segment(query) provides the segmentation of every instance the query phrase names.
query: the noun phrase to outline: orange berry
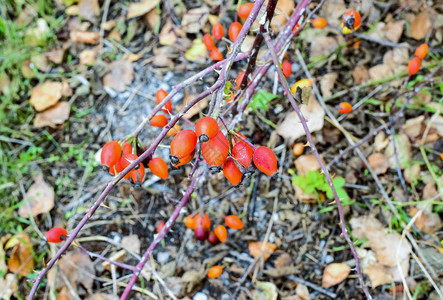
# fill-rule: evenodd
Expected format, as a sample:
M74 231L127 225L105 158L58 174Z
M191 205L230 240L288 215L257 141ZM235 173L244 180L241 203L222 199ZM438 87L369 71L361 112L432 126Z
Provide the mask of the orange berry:
M150 122L152 126L157 127L161 127L165 126L168 122L168 118L166 116L162 115L155 115L155 116L151 118Z
M202 226L209 231L211 224L209 217L206 213L203 214L203 218L202 220L201 213L199 213L195 215L194 218L195 225L196 227L201 225Z
M176 164L173 163L173 166L177 168L184 165L188 163L194 158L195 154L195 148L194 151L190 154L185 156L181 158L180 157L180 162Z
M410 75L415 75L419 70L421 65L421 61L419 57L413 57L408 64L407 70Z
M293 29L292 32L294 32L298 30L300 26L299 24L296 24ZM294 35L296 36L299 34Z
M116 175L118 174L124 169L121 164L120 161L118 162L109 169L109 173L112 175Z
M312 85L312 80L305 78L307 79L302 79L296 82L291 88L291 93L296 93L297 89L297 87L300 87L301 89L309 87L313 86Z
M425 58L427 54L429 46L425 43L422 43L415 51L415 56L416 56L421 59L421 60Z
M246 3L238 7L237 12L240 18L247 18L249 16L252 9L254 5L254 3Z
M208 273L208 278L214 279L215 278L219 277L223 272L223 268L221 266L217 265L218 266L214 266L211 268L210 269Z
M254 165L261 171L269 176L270 176L274 175L277 171L277 158L274 152L269 148L264 146L260 146L254 151L253 158Z
M157 176L163 179L167 179L168 175L168 168L166 163L163 159L159 157L154 157L156 158L152 158L149 162L148 165L152 173Z
M339 108L336 110L340 113L344 114L348 114L352 112L353 108L351 104L347 102L342 102L340 103L339 104Z
M184 222L186 227L192 230L194 230L196 227L196 223L194 217L192 215L188 215L185 219Z
M101 153L101 164L106 167L110 168L114 165L120 160L122 151L121 145L116 141L112 141L107 143L103 146Z
M205 161L211 166L222 166L226 160L228 156L229 152L229 142L223 133L220 130L215 137L204 143L201 146L202 155Z
M68 234L66 229L59 227L55 227L51 229L45 234L45 240L46 238L47 242L54 243L58 243L62 242L67 239Z
M210 56L213 61L219 61L223 60L223 54L220 52L218 48L213 48L215 49L210 50Z
M156 99L158 105L162 100L168 96L168 93L163 89L159 89L156 94ZM166 113L171 113L172 111L172 102L170 101L168 101L161 110Z
M211 35L209 33L205 33L203 37L203 42L207 50L211 50L215 48L215 44L213 39Z
M299 156L303 154L304 150L304 144L302 143L296 143L293 147L293 153L295 156Z
M141 183L143 179L145 174L145 170L144 165L140 163L133 169L127 174L123 178L127 179L131 178L134 183L137 184ZM138 158L138 156L134 154L126 154L120 159L120 163L123 169L127 167L134 161Z
M292 71L292 66L290 62L285 60L282 64L282 70L285 77L287 78L291 75Z
M249 146L246 142L242 141L236 143L233 147L232 152L232 157L241 163L245 168L249 168L252 158L254 151L251 146Z
M222 39L224 35L224 31L223 26L219 23L215 23L212 29L212 33L215 39L218 40Z
M346 12L345 13L342 18L342 22L341 26L343 30L347 29L351 32L346 31L346 30L342 32L345 33L349 33L358 30L358 29L361 25L361 17L360 13L354 10L350 10Z
M227 231L226 227L222 225L219 225L215 228L214 233L217 237L220 242L226 242L227 238Z
M228 31L229 37L232 42L235 42L242 28L242 27L241 23L237 22L233 22L230 26Z
M237 91L240 87L241 83L243 80L245 73L245 71L244 71L240 73L239 74L236 79L236 89Z
M318 17L314 19L313 18L312 23L313 27L320 29L326 27L327 25L327 20L323 18L319 17Z
M213 118L209 116L200 119L197 123L195 127L195 132L200 142L206 142L211 139L215 137L219 131L219 127L217 121Z
M180 159L190 154L194 150L197 143L197 136L194 131L190 129L185 129L187 130L180 131L173 139L170 146L171 157L171 161L175 164L179 163Z
M157 234L161 232L161 231L165 225L166 224L164 220L160 220L162 221L159 221L156 227L156 232Z
M122 149L123 155L130 153L132 153L132 149L133 150L131 145L127 142L125 141L122 146Z
M239 230L243 228L244 227L243 223L239 217L234 215L229 215L225 217L225 222L228 227L232 229Z
M243 173L240 171L235 162L232 158L229 158L224 162L223 167L223 173L225 177L229 180L231 184L235 186L241 183L243 177Z
M181 128L177 123L175 126L174 124L174 127L168 130L167 135L169 137L173 136L179 132Z

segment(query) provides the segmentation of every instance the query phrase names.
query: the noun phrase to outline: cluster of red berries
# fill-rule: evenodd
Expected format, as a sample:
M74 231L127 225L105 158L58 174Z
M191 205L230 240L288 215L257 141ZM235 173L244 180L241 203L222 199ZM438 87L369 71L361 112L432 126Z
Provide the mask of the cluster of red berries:
M205 213L203 213L203 218L201 213L194 215L190 215L185 218L184 222L186 227L194 231L195 236L197 240L202 241L208 240L213 246L221 242L223 243L227 241L227 237L228 233L226 227L223 225L219 225L211 232L211 222L209 216ZM232 229L239 230L244 227L243 223L239 217L234 215L229 215L225 217L225 222L226 226Z
M407 70L408 70L409 75L414 75L419 71L421 64L421 60L422 60L426 57L428 50L428 45L425 43L419 46L415 51L415 56L409 61Z
M123 141L114 140L104 145L101 151L101 164L107 169L111 175L117 175L121 172L133 162L138 159L138 155L134 153L133 147L127 141ZM161 157L154 157L149 160L146 165L150 169L152 173L165 180L168 176L168 168L166 163ZM125 179L129 179L137 185L140 185L145 175L145 165L146 164L140 163L133 169L129 173L124 176Z
M212 28L212 37L210 33L205 33L203 37L203 42L210 54L211 59L214 61L219 61L223 59L223 55L217 47L216 47L214 39L219 40L224 37L224 27L219 23L215 23ZM229 39L233 42L235 42L242 28L242 24L238 21L234 21L230 26L228 32ZM252 10L254 3L245 3L238 8L237 12L240 18L247 18Z
M274 175L277 171L277 158L273 151L267 147L262 146L257 148L247 143L245 138L237 133L231 136L231 143L226 137L224 133L220 130L217 121L213 118L209 116L200 119L195 126L195 130L187 129L179 132L173 139L170 146L170 156L171 162L176 168L190 162L196 153L196 146L200 142L201 150L201 154L203 158L213 171L223 169L223 173L228 180L234 185L241 183L245 173L251 173L253 169L252 161L257 169L270 176ZM238 135L243 139L241 140L236 136Z

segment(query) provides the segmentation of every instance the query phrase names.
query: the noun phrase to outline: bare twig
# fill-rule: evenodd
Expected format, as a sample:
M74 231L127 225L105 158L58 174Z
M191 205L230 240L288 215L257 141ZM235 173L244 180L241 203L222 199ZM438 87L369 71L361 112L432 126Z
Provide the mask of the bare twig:
M305 132L310 147L313 153L321 167L332 191L338 211L340 220L339 224L342 230L342 234L349 245L355 260L357 273L360 283L362 286L363 291L368 299L372 299L365 285L359 263L359 258L356 252L353 244L347 232L343 209L341 201L333 184L332 179L327 169L319 155L304 117L301 112L294 99L284 75L279 65L278 58L268 33L264 35L267 46L268 46L281 83L285 92L285 94L296 112ZM296 97L299 98L297 102L302 103L300 93L296 93Z

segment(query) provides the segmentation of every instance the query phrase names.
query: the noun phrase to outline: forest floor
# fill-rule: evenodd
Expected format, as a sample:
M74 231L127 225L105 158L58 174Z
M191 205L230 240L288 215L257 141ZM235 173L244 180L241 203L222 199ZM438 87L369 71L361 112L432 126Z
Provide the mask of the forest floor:
M223 25L226 37L215 42L225 58L232 44L226 34L231 23L237 20L237 2L216 0L171 1L61 0L5 0L0 5L0 115L0 299L26 299L37 276L63 244L42 243L45 232L58 225L72 232L113 178L101 168L100 149L109 141L126 138L156 108L156 90L170 90L213 63L201 40L217 21ZM314 14L328 20L325 28L314 28L310 19L279 55L291 64L289 86L306 77L314 82L301 106L320 156L334 179L334 185L342 201L347 230L356 248L366 288L375 299L443 299L443 235L441 219L443 212L443 88L442 71L443 7L430 1L397 0L384 2L329 0ZM269 146L278 157L278 174L270 177L258 170L233 187L222 174L201 165L204 173L173 227L152 254L129 299L365 299L350 247L342 235L337 205L320 166L310 148L300 122L278 82L276 68L272 65L256 88L248 106L235 129L255 145ZM168 162L169 176L165 181L148 171L140 188L123 179L77 235L73 244L43 280L35 299L119 299L133 271L107 263L93 254L129 265L136 265L153 240L159 223L169 219L189 185L193 163L175 169L169 162L171 137L165 138L154 154ZM214 245L198 241L184 223L185 216L199 212L208 213L213 229L229 215L239 215L245 227L240 230L229 229L227 242ZM217 70L180 90L173 98L173 114L218 81ZM295 0L278 0L271 38L275 38L297 5ZM206 114L214 98L208 96L178 122L181 129L188 129ZM345 36L339 27L343 14L352 8L361 13L363 25L354 33ZM409 75L407 68L417 46L427 42L429 51L416 75ZM233 63L225 93L235 93L236 77L247 68L246 59ZM147 125L138 136L142 145L148 148L163 129ZM249 52L257 32L257 24L243 42L241 52ZM265 42L258 55L257 67L269 63ZM208 269L216 265L224 267L220 278L208 279ZM351 103L353 111L344 115L336 109L341 102ZM317 7L320 1L313 1L304 13L304 18ZM223 116L229 125L235 115L229 112ZM223 101L222 112L231 104Z

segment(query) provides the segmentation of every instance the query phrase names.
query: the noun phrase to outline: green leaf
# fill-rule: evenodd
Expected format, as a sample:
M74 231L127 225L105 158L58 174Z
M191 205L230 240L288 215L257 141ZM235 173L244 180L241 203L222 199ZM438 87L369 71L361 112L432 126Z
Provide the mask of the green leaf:
M248 105L248 107L252 108L254 110L260 109L264 110L268 110L268 103L277 97L278 96L271 93L263 92L265 91L261 90L258 93L253 96L252 100Z

